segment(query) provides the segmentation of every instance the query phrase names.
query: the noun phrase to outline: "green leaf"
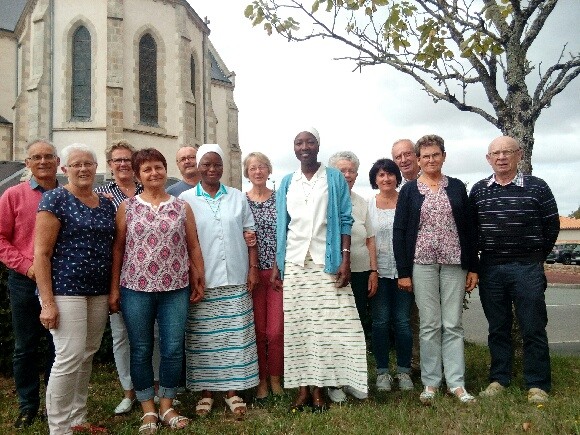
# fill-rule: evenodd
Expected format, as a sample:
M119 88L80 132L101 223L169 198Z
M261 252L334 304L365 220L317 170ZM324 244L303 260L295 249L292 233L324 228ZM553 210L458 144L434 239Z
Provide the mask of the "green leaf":
M252 4L248 4L250 5L247 5L244 11L244 14L246 18L250 18L252 15L254 10L254 6Z
M320 1L318 0L317 0L313 3L312 8L312 13L314 13L318 11L320 5Z

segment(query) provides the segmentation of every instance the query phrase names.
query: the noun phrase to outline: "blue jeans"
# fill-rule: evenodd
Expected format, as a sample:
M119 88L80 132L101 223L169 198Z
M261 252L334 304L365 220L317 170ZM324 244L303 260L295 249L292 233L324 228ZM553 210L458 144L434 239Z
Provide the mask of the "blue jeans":
M34 281L23 275L10 270L8 274L8 286L11 308L14 339L13 367L16 389L18 396L20 412L36 414L39 408L40 401L39 394L40 382L38 372L38 363L37 352L41 338L45 337L47 341L47 351L45 359L44 381L47 385L54 358L54 347L51 334L41 324L39 318L41 309L38 297L36 293L36 285Z
M513 318L512 309L513 302L523 341L523 364L524 378L527 388L540 388L546 391L551 390L551 371L549 349L546 328L548 319L545 298L546 281L542 263L527 264L516 262L504 264L487 264L483 261L480 268L479 285L480 298L489 326L488 344L491 356L490 381L496 381L505 386L510 384L512 373L513 351L511 331Z
M372 322L372 347L376 362L378 374L387 373L389 368L390 334L390 326L392 321L395 333L395 346L397 357L397 373L410 373L412 348L412 333L410 323L410 312L413 299L412 293L403 291L398 288L396 279L384 278L379 278L377 293L370 299Z
M185 329L190 295L189 287L171 291L153 292L135 291L121 286L121 309L127 329L130 346L130 371L136 394L137 399L141 402L153 399L154 395L154 376L152 360L154 341L154 324L157 319L159 330L160 362L158 397L175 398L182 370L182 363L184 352Z

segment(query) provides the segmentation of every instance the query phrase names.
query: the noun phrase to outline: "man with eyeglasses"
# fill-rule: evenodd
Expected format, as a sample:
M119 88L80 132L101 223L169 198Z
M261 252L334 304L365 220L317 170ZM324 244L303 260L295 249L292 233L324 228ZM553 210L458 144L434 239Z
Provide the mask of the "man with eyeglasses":
M180 148L177 152L176 159L177 165L183 179L167 188L167 193L177 197L185 191L195 186L200 180L200 176L198 171L196 159L197 148L187 145Z
M414 147L414 143L409 139L399 139L392 145L392 158L399 168L402 174L403 180L399 188L406 182L417 179L420 171L418 160Z
M492 141L488 149L487 159L494 172L491 176L476 183L471 190L469 198L472 211L477 217L478 248L480 252L479 292L484 312L489 324L488 344L491 356L490 385L479 394L484 397L492 397L502 392L511 382L513 352L511 332L513 303L523 340L523 355L524 377L530 403L546 403L551 386L551 372L548 342L546 331L547 313L544 292L547 285L543 264L554 244L559 232L559 216L555 199L549 187L542 179L521 173L517 168L522 156L522 149L517 140L506 136L501 136Z
M0 261L6 265L9 270L8 277L8 286L12 315L14 341L13 368L20 413L14 424L14 428L29 427L37 416L40 403L37 353L41 337L46 337L48 344L44 380L47 384L54 356L54 348L51 334L41 325L39 317L41 309L36 291L35 274L33 267L33 248L35 221L38 205L44 192L54 188L58 185L56 175L59 162L56 149L50 142L43 140L35 140L27 146L26 166L32 173L31 179L6 190L0 198Z

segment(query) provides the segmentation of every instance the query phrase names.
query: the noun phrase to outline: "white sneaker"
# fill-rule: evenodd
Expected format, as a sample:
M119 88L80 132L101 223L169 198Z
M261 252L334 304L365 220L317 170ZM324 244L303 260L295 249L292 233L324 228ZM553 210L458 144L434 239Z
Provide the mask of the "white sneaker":
M392 387L391 388L391 384L393 380L391 376L387 373L377 375L376 386L378 391L391 391Z
M398 373L396 377L397 377L399 386L400 391L411 391L414 389L414 385L408 373Z
M115 415L120 415L128 413L132 410L133 406L136 402L136 399L130 399L126 397L118 404L114 411Z
M343 387L343 389L344 393L348 394L360 400L364 400L368 398L368 393L365 393L353 387L347 385Z
M332 402L337 403L345 402L347 399L347 397L342 388L329 387L328 386L327 391L328 396Z

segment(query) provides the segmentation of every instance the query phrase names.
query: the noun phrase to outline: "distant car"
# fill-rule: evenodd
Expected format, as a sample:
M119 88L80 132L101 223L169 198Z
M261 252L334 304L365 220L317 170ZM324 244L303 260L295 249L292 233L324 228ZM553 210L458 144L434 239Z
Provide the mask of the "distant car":
M580 264L580 244L572 251L571 256L571 262L577 264L577 265Z
M576 260L572 260L572 254L580 245L579 243L562 243L554 245L554 246L551 252L548 256L546 260L547 263L562 263L569 266L573 262L580 262L580 258ZM580 254L580 252L577 253Z

